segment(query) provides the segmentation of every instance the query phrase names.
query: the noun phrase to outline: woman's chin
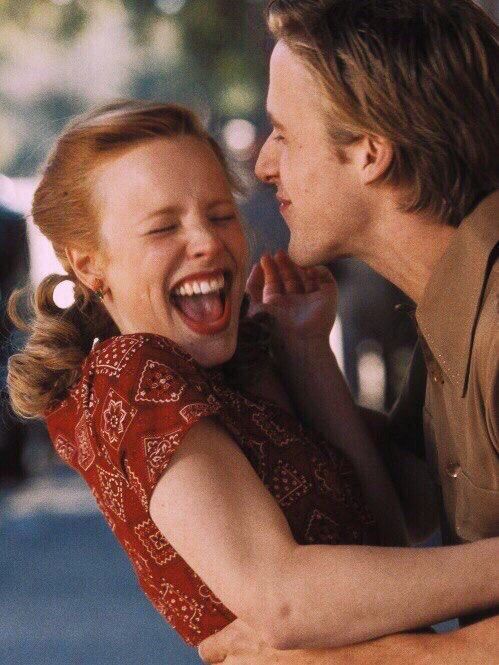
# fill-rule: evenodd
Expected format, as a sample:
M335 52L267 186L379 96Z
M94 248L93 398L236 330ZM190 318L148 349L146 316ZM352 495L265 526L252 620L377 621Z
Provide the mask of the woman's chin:
M207 338L193 345L188 350L195 360L202 366L208 368L218 366L223 364L231 359L235 352L237 344L237 336L233 335L223 335L217 339L213 338Z

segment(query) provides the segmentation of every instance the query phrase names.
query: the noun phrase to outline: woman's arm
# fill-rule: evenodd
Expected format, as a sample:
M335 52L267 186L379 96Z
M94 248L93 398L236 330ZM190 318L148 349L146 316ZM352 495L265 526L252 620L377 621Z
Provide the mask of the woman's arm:
M190 430L155 489L150 504L151 517L175 549L233 613L251 625L273 647L282 649L299 648L321 648L351 644L389 633L398 632L493 605L499 598L499 581L495 562L498 551L497 539L454 547L419 550L351 546L298 545L294 540L284 515L230 435L216 422L204 419Z
M379 451L370 437L326 339L289 338L279 344L276 354L279 361L280 373L303 422L309 424L337 449L342 451L354 466L365 500L375 517L380 530L383 544L390 545L407 545L408 539L403 515L399 501Z
M374 515L380 529L383 545L407 545L408 537L399 500L383 462L380 452L370 437L339 368L329 344L329 335L335 318L336 287L329 271L318 273L316 279L306 277L311 273L297 268L284 252L278 252L275 258L266 255L250 276L248 287L253 303L271 314L275 322L274 350L281 379L302 422L314 428L333 446L347 456L355 468L365 499Z

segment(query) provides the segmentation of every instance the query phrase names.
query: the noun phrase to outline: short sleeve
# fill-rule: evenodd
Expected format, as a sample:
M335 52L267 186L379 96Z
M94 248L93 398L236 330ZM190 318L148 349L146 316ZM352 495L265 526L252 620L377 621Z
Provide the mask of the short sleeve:
M118 337L109 345L103 346L96 355L94 363L96 399L102 403L95 412L99 443L107 452L114 466L119 469L129 481L144 489L147 505L158 481L167 468L173 455L192 426L203 418L215 415L219 412L219 402L212 393L200 366L187 354L166 338L131 335ZM125 352L130 356L120 367L119 362Z

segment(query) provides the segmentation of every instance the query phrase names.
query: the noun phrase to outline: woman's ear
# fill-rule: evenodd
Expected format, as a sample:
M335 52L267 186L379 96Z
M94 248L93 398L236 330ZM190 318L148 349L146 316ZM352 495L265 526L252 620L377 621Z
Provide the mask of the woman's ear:
M66 248L65 251L67 259L73 271L78 279L91 290L96 290L96 283L101 283L103 280L102 268L96 254L74 248Z
M361 182L366 185L376 182L385 174L392 164L394 155L393 144L386 137L375 135L365 135L359 143L355 144L355 160L358 170Z

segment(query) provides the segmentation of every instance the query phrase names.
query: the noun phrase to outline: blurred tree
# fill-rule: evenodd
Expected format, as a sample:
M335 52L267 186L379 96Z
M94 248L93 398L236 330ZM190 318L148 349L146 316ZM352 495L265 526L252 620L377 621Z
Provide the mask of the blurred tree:
M31 175L43 156L45 147L68 117L95 103L117 96L130 96L178 101L195 107L216 130L227 118L242 117L262 124L267 72L266 30L263 18L264 0L235 2L231 0L3 0L0 4L0 121L3 131L11 124L16 148L0 155L0 169L14 175ZM11 123L15 116L17 127Z

